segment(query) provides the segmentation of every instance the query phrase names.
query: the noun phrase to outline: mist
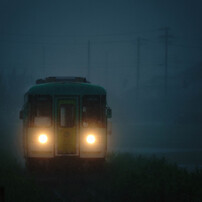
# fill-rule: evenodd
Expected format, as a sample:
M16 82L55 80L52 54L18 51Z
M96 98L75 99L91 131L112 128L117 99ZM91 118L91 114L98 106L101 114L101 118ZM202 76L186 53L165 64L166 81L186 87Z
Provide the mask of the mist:
M141 0L95 1L89 0L83 1L79 0L73 1L25 1L1 0L0 5L0 87L1 91L0 110L1 130L3 131L2 148L10 148L21 157L20 148L22 124L18 118L18 114L23 104L24 93L34 84L36 79L51 76L79 76L86 77L90 82L106 87L108 104L113 109L112 127L112 133L109 137L109 151L129 151L133 153L144 152L151 154L158 153L169 156L175 152L180 152L179 158L174 160L181 164L201 164L200 154L202 143L201 131L202 99L202 63L201 56L202 52L201 1L197 0L191 2L179 1ZM193 162L184 160L189 150L198 159Z
M202 14L202 0L187 1L181 0L58 0L0 0L0 136L0 201L31 201L126 201L185 201L190 200L197 201L201 199L202 157L202 104L202 28L201 24ZM109 121L112 133L108 135L108 153L102 167L96 170L86 169L81 165L70 169L58 163L59 170L50 168L44 170L39 168L39 172L30 172L25 165L23 153L23 124L19 117L19 113L23 106L25 93L34 85L36 80L45 78L50 76L71 76L86 77L90 82L105 87L107 94L107 104L112 110L112 117Z

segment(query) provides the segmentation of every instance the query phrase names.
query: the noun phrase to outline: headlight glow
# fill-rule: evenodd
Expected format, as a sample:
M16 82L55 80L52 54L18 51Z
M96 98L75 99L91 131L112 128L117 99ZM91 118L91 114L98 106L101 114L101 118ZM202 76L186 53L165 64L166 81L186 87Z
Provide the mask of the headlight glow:
M96 140L94 135L90 134L91 135L88 135L86 139L87 143L92 144L94 144Z
M38 136L40 137L38 139L41 144L43 144L47 143L48 139L47 135L46 134L42 134Z

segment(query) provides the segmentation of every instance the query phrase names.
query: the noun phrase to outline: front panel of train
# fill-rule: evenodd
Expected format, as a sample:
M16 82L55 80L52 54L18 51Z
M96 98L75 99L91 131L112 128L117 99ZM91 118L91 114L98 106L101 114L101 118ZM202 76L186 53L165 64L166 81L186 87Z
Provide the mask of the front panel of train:
M106 95L83 95L67 96L33 95L29 95L24 110L24 143L25 157L30 158L51 158L59 156L76 156L82 158L104 158L107 150L107 127L106 104Z

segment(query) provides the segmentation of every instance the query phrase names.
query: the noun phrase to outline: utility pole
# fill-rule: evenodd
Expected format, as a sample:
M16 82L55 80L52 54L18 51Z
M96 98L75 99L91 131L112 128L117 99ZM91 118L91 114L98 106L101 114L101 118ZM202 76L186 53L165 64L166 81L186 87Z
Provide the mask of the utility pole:
M167 95L168 85L168 68L167 70L168 64L168 32L169 28L165 28L165 76L164 74L165 80L165 85L164 83L165 87L164 85L165 91L165 95Z
M87 72L87 78L90 82L90 78L91 74L90 76L91 72L91 68L90 64L91 56L91 47L90 40L88 40L88 65L87 69L88 67Z
M43 71L42 75L43 73L43 77L47 76L46 73L46 61L45 61L46 59L45 55L46 57L45 52L46 50L44 45L43 47L43 65L42 69L43 67L42 73Z
M109 64L108 66L109 61L109 57L107 51L106 53L106 59L105 72L105 85L107 90L108 88L108 72Z
M165 68L164 75L164 86L165 96L167 96L168 88L168 48L169 38L173 37L170 34L169 36L169 32L170 28L169 27L165 27L165 28L160 29L165 32L163 36L161 36L165 41L164 40L165 46L165 53L164 60L165 60L164 64Z
M141 41L140 37L138 37L137 42L137 68L136 81L137 95L137 99L139 95L139 86L140 72L140 39Z
M137 96L137 100L139 96L139 88L140 74L140 59L141 45L142 45L141 43L142 41L146 41L146 39L139 37L137 39L137 64L136 79L136 84Z

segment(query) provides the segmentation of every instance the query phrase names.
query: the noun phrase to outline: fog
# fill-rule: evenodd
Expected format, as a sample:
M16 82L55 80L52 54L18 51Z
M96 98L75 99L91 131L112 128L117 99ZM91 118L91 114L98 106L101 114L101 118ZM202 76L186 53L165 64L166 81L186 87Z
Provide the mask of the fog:
M202 15L201 10L202 4L201 0L187 1L181 0L177 1L173 0L99 0L50 1L0 0L0 7L0 112L1 128L3 136L1 143L3 148L7 146L19 152L21 124L18 117L19 111L23 104L23 95L34 83L36 79L51 76L78 76L87 77L91 82L105 87L107 91L108 104L113 109L112 128L112 133L109 137L109 150L154 153L169 153L168 158L171 153L180 152L179 159L173 159L181 163L190 163L197 164L201 163L200 155L202 143L201 131L202 97L202 30L201 23ZM187 151L192 152L195 157L195 161L186 161Z

